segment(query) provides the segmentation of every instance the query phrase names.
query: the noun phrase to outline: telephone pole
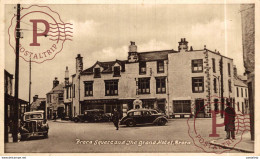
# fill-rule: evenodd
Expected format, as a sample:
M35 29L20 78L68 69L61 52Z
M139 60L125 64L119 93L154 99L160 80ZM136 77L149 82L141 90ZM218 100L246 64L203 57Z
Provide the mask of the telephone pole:
M29 68L29 107L27 111L30 111L31 105L31 56L30 54Z
M221 90L220 94L221 92L221 118L225 117L224 116L224 112L223 114L224 108L224 101L225 101L223 96L224 96L223 81L223 57L221 56L220 62L219 66L220 64L220 79L221 87L220 92Z
M15 71L15 90L14 107L13 125L13 130L12 134L13 138L13 142L18 142L18 131L19 107L18 95L19 91L19 53L20 35L20 4L17 4L17 17L16 34L16 54Z

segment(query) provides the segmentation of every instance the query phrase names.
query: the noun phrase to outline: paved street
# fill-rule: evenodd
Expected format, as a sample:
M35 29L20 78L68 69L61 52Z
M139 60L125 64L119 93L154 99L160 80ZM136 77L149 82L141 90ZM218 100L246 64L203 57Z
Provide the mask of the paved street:
M149 125L133 127L129 127L121 126L119 131L116 131L112 123L85 123L63 122L57 122L49 121L49 138L45 139L34 139L27 141L22 141L18 143L7 143L5 146L5 152L48 152L52 153L69 152L86 152L84 153L105 152L109 153L118 152L165 152L177 152L181 153L186 152L204 152L201 148L195 146L191 138L189 137L188 132L187 119L172 119L164 126L157 126ZM204 119L196 119L196 127L198 124L201 129L208 127L212 121L204 118ZM161 143L157 145L153 145L152 143L141 145L140 141L156 141L161 140L171 142L169 145ZM224 128L219 128L217 131L223 139L225 135ZM208 136L208 132L206 130L204 136ZM232 150L231 153L237 153L237 151ZM104 141L110 141L108 142L104 143Z

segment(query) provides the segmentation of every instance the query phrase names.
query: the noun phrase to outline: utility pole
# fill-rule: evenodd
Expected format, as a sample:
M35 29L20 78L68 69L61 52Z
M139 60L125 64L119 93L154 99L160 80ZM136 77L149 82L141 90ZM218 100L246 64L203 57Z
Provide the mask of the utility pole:
M219 63L220 69L220 74L221 80L220 78L221 87L221 91L220 89L221 93L221 118L225 117L224 116L224 112L223 114L224 108L224 101L225 101L223 96L224 92L223 85L223 58L222 55Z
M18 142L18 131L19 107L18 95L19 91L19 53L20 35L20 4L17 4L17 17L16 34L16 54L15 71L15 90L14 107L13 125L13 130L12 134L13 138L13 142Z
M30 112L31 104L31 56L30 54L29 68L29 108L28 108Z

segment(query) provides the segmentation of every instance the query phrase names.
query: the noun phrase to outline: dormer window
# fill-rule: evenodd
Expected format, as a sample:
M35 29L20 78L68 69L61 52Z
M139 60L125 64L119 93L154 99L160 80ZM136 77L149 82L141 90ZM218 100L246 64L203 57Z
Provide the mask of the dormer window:
M101 76L100 72L100 68L94 68L94 78L100 78Z
M146 74L146 62L139 62L139 74Z
M114 69L114 77L119 77L120 75L120 66L115 66Z

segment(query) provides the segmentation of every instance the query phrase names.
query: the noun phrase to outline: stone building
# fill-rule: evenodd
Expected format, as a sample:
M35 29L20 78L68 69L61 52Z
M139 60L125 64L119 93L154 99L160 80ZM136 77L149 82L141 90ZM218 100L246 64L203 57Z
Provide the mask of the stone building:
M243 56L245 71L246 76L247 74L247 81L249 97L250 120L251 126L250 124L251 134L251 139L254 140L254 123L255 103L255 4L241 4L241 9L240 13L241 13L242 33Z
M46 118L49 119L53 119L55 115L58 118L63 118L64 114L64 108L65 110L64 101L64 85L62 82L60 85L56 76L55 79L53 81L53 87L51 91L46 94L46 101L47 99L46 106Z
M120 109L147 108L152 108L165 113L169 116L178 117L190 116L195 114L199 117L211 117L211 110L223 110L222 106L218 103L221 97L227 98L226 103L234 102L234 92L233 67L233 60L220 54L219 52L208 50L206 47L200 50L188 49L188 42L184 37L179 43L178 51L172 49L168 50L142 52L138 52L134 41L130 43L127 60L119 60L103 62L98 61L89 68L83 70L83 58L79 53L76 58L76 74L72 75L72 112L73 116L80 114L85 110L97 108L102 109L107 113L112 113L115 107ZM217 104L210 104L214 102Z

